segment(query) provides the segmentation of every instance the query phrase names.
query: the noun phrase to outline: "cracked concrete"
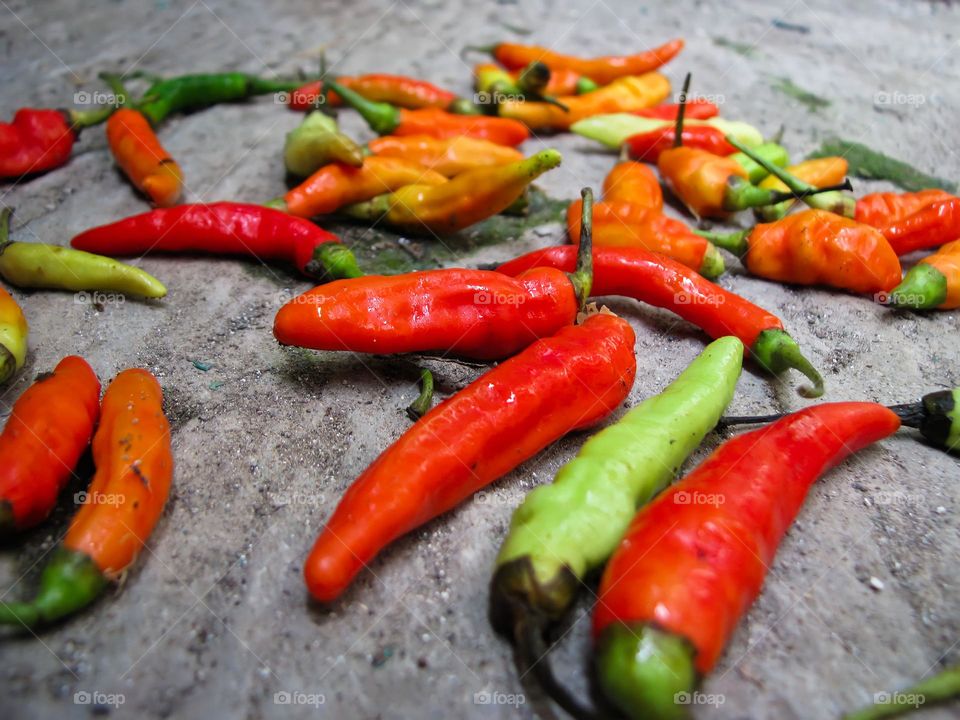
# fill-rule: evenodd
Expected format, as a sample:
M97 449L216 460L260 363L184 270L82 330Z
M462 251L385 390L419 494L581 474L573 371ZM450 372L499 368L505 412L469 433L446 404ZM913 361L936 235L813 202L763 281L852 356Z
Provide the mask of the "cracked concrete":
M584 434L564 439L493 486L488 494L423 527L382 554L340 602L321 610L307 604L300 566L315 534L349 482L409 424L401 410L414 396L415 368L398 362L279 348L270 333L273 314L286 296L309 286L282 268L207 258L148 257L136 262L169 285L164 301L84 306L65 293L16 291L32 327L29 365L2 397L5 410L33 377L70 352L86 356L104 381L126 366L146 366L158 375L165 391L176 459L175 489L164 517L122 588L72 620L39 636L0 640L0 672L5 718L89 717L94 711L135 718L530 718L540 706L516 678L508 647L491 632L486 616L486 587L493 558L515 504L574 454ZM584 54L627 52L683 34L688 49L666 69L673 82L694 69L697 92L721 95L726 117L747 119L771 134L784 125L785 143L799 158L835 133L956 180L960 9L948 3L802 0L770 2L595 3L497 2L228 3L221 0L87 3L7 1L0 9L3 118L21 106L63 106L78 89L93 90L100 70L291 72L314 67L314 51L323 45L337 72L392 71L418 75L467 94L470 70L455 56L461 45L517 37ZM902 433L840 466L815 487L783 546L759 600L741 624L719 668L702 689L724 697L723 705L694 707L695 718L781 720L834 717L959 658L957 462ZM957 313L913 316L828 290L788 288L745 276L735 267L721 282L775 312L827 376L829 397L900 402L960 382ZM267 98L170 119L160 137L187 174L187 200L265 200L283 191L282 141L299 118ZM146 209L111 163L100 130L85 132L68 167L0 190L3 203L16 207L14 237L62 243L82 229ZM664 312L619 299L610 305L635 325L640 369L630 405L663 388L704 346L701 333ZM561 136L531 140L526 151L552 145L564 152L564 165L538 182L553 197L572 198L583 184L598 186L613 159L583 139ZM74 487L48 523L0 552L0 587L18 596L34 586L37 564L66 527ZM786 383L746 370L730 410L738 414L795 409L805 404ZM578 688L588 650L584 604L557 659L560 674ZM562 238L555 223L462 258L469 263L497 260ZM782 76L832 103L816 112L773 88ZM442 392L452 392L476 375L470 367L435 362ZM525 696L523 706L475 703L483 691ZM909 105L874 105L878 91L924 98ZM104 702L124 698L116 709L75 703L77 693L101 693ZM344 114L344 127L362 139L370 137L355 116ZM930 719L956 717L957 705L923 714ZM890 186L859 181L861 193ZM714 434L694 461L721 441ZM532 28L529 38L508 28ZM204 373L192 361L212 363Z

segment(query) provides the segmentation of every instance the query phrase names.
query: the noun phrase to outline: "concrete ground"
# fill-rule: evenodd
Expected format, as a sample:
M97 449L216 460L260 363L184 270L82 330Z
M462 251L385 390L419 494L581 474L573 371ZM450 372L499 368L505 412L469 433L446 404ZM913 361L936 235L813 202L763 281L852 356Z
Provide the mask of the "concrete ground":
M167 511L123 586L74 619L34 637L0 639L0 684L5 718L84 717L99 713L135 718L529 718L544 712L533 691L518 682L508 646L490 630L485 608L491 564L513 509L528 489L551 478L587 435L568 437L498 482L489 492L395 544L330 608L308 604L300 570L311 541L347 485L409 424L401 410L415 395L413 365L381 359L283 349L271 337L272 316L285 298L310 286L284 269L236 260L148 257L137 263L166 282L171 294L161 302L77 303L69 293L15 291L32 325L28 365L2 398L5 409L36 375L70 352L86 356L104 381L129 365L155 371L164 387L176 459L175 487ZM665 70L675 83L693 69L697 93L719 96L724 116L749 120L770 134L785 126L785 143L799 158L832 134L863 142L947 178L960 176L956 116L960 109L960 8L947 3L805 0L769 2L477 2L233 3L220 0L88 3L5 1L0 9L3 68L0 115L8 119L16 107L67 105L77 90L94 91L99 70L176 73L236 69L262 73L313 70L317 48L324 47L337 72L385 71L415 74L468 94L471 70L456 55L461 46L504 38L544 42L583 55L636 50L682 34L688 49ZM903 432L843 464L818 483L782 548L763 591L703 691L723 698L722 704L695 706L693 716L707 720L831 718L960 659L958 463ZM790 288L745 277L733 259L723 283L777 313L828 379L828 398L903 402L960 383L957 313L912 315L830 290ZM160 135L186 172L187 200L264 200L283 192L282 140L300 118L267 98L170 120ZM147 209L114 168L100 130L86 132L67 168L0 189L3 204L16 207L14 238L62 243L82 229ZM640 370L629 405L662 389L705 345L702 334L668 314L631 302L609 303L636 326ZM565 163L538 183L553 198L573 198L583 184L599 185L613 158L573 135L532 140L525 150L556 146ZM2 590L23 597L36 585L36 569L67 524L74 486L52 520L0 553ZM746 370L730 411L740 414L800 408L795 376L781 382ZM559 653L559 674L579 689L588 649L584 605ZM554 222L508 244L488 245L462 258L466 264L501 259L563 238ZM448 393L476 376L472 368L434 362L442 390ZM777 90L783 78L831 103L817 109ZM958 716L960 705L921 714L932 720ZM343 124L365 141L370 135L347 113ZM860 193L890 186L858 181ZM713 435L698 458L721 441Z

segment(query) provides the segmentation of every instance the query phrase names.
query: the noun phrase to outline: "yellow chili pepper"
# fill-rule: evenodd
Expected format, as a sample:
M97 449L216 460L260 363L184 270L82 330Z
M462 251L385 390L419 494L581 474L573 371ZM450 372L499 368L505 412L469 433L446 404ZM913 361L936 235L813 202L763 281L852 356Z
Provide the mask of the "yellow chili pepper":
M10 294L4 289L0 287L0 383L6 383L23 365L25 360L27 347L28 325L20 307Z

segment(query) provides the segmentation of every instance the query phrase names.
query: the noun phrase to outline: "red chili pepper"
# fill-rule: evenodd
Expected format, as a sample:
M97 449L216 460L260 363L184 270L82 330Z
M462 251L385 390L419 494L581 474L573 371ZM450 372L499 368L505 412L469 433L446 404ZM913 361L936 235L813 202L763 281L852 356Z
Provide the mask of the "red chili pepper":
M701 99L693 99L686 102L685 118L690 119L708 119L719 115L719 109L714 103ZM680 103L668 103L645 109L633 111L633 114L644 117L674 121L678 117ZM686 140L686 134L683 139Z
M823 391L823 378L802 354L796 342L786 332L779 318L744 298L711 282L686 266L667 257L638 248L614 248L594 247L593 252L594 278L591 293L595 296L620 296L632 298L657 307L669 309L684 319L698 326L712 338L733 335L740 339L761 366L771 372L778 373L794 367L806 375L814 382L814 390L803 390L806 394L820 395ZM497 271L514 277L537 267L550 267L569 272L573 270L576 262L576 247L568 245L537 250L500 265Z
M594 613L593 633L598 637L598 663L600 684L608 698L630 717L676 717L675 693L692 691L699 675L711 671L740 619L757 596L780 541L797 514L812 484L820 475L856 451L895 432L901 424L897 414L874 403L833 403L807 408L773 424L729 440L687 476L640 510L604 572Z
M81 129L103 122L114 111L112 107L88 111L22 108L16 112L11 123L0 123L0 178L13 178L45 172L65 164L69 158L75 141Z
M139 255L152 252L198 252L248 256L264 260L281 260L290 262L307 275L316 275L310 264L318 248L329 243L339 243L338 238L307 220L291 216L281 211L257 205L228 202L183 205L167 209L157 209L84 231L72 239L71 245L78 249L106 255Z
M15 402L0 438L0 534L31 527L46 518L54 506L58 495L69 479L81 455L89 445L100 411L100 383L87 362L78 356L67 356L59 362L53 372L41 375Z
M634 334L628 322L602 311L587 318L581 325L565 327L552 337L542 339L485 374L464 389L427 413L394 443L351 485L313 546L305 567L306 584L312 596L321 601L331 601L340 595L359 571L392 541L450 509L572 430L588 426L607 416L627 397L635 376Z
M336 79L338 83L356 92L368 100L379 102L386 102L406 109L438 108L445 109L457 98L455 94L425 81L399 75L377 73L352 77L341 76ZM318 80L306 84L291 93L288 104L291 109L304 111L314 109L322 93L323 81ZM326 99L328 105L333 106L343 105L343 100L331 89Z
M949 199L931 203L902 219L887 225L880 230L887 239L897 255L903 255L916 250L935 248L960 237L960 198L950 197Z
M929 189L916 192L901 193L887 192L873 193L856 200L855 219L859 222L878 228L882 228L903 219L917 211L935 202L952 199L952 195L944 190L936 189Z
M632 158L646 162L657 163L661 153L676 147L676 129L671 126L664 126L648 132L630 136L625 142ZM703 150L718 156L727 156L735 153L736 149L726 141L724 133L715 127L704 125L687 125L682 132L682 146Z

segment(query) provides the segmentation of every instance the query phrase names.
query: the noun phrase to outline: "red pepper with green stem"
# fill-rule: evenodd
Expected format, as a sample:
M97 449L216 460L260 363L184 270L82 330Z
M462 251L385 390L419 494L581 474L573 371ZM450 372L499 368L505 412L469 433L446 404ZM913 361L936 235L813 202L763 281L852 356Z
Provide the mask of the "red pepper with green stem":
M676 128L664 126L649 132L631 136L625 142L631 157L646 162L657 163L662 153L677 146L676 139ZM727 156L737 152L735 148L727 142L724 133L718 129L707 125L696 125L683 128L682 146L706 151L718 156Z
M358 111L371 128L380 135L429 135L440 138L464 135L485 139L504 145L515 146L529 138L529 132L523 123L506 118L453 114L434 108L408 110L385 103L370 101L330 79L326 84L341 96L346 103Z
M552 70L571 70L602 85L606 85L621 77L641 75L655 70L668 62L684 48L683 39L674 39L659 47L629 56L611 56L586 59L562 54L544 47L505 42L486 47L468 46L464 51L476 51L489 53L509 70L517 70L525 67L534 62L541 62Z
M689 119L706 120L719 115L719 109L716 104L704 99L695 98L686 100L685 107L685 117ZM650 108L633 111L633 114L643 117L675 121L680 110L680 103L666 103Z
M94 601L110 581L119 579L140 553L162 513L171 486L173 465L168 422L162 411L162 392L154 376L142 369L129 369L120 373L107 388L101 404L100 421L91 445L96 471L81 507L74 517L60 545L52 554L41 575L39 591L33 600L25 602L0 602L0 623L30 628L54 622L76 612Z
M111 107L88 111L23 108L17 111L11 123L0 123L0 179L10 179L41 173L62 166L68 161L74 144L81 130L104 122L115 109Z
M619 296L632 298L657 307L668 309L702 329L708 336L715 339L730 335L740 339L759 366L771 373L779 374L791 368L799 370L813 382L812 387L801 387L798 392L806 397L819 397L824 392L822 376L803 355L797 343L785 330L779 318L742 297L711 282L689 268L664 256L636 248L616 248L594 247L593 252L593 280L591 294L595 296ZM570 272L575 268L577 248L567 245L537 250L498 266L497 271L515 277L537 267L550 267Z
M956 240L943 246L935 253L924 258L908 271L900 284L890 291L887 302L895 307L921 310L934 309L946 310L960 307L960 240Z
M583 208L585 229L575 270L570 274L551 268L536 268L512 278L498 272L452 268L388 276L367 276L328 283L286 302L275 318L274 333L279 343L321 350L335 350L372 353L395 353L444 351L479 360L503 359L517 353L539 338L548 337L574 321L591 289L592 261L589 222L593 194L585 188Z
M262 260L277 260L289 262L306 275L316 278L324 273L322 260L330 250L326 245L339 245L339 238L306 220L263 206L229 202L183 205L167 209L157 209L84 231L71 240L71 245L77 249L108 255L141 255L151 253L174 253L195 252L253 257ZM354 265L340 270L360 272Z
M884 226L881 230L898 256L918 250L934 248L960 238L960 198L951 198L934 202L927 205L902 219Z
M738 622L759 593L778 546L816 479L849 455L897 431L901 420L885 407L872 403L829 403L802 410L765 427L727 441L693 471L640 510L603 574L593 618L597 672L601 691L626 717L662 720L684 717L687 707L676 702L676 694L693 692L700 678L714 667Z
M449 510L572 430L589 426L609 415L627 397L635 376L634 333L627 322L605 311L588 316L581 324L568 326L511 357L429 412L380 455L348 489L313 546L305 566L306 585L313 599L327 603L339 597L358 573L390 542Z

